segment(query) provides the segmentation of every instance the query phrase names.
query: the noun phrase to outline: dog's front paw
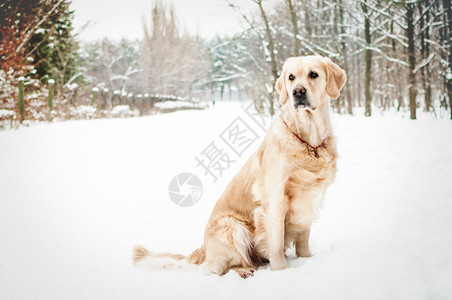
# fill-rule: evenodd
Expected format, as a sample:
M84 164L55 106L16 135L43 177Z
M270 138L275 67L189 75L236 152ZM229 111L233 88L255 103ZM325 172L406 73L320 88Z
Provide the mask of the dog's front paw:
M305 249L301 250L297 250L296 253L297 257L311 257L313 256L310 250L308 249Z
M250 277L254 276L255 269L253 268L248 268L242 267L244 268L238 268L234 270L241 276L241 277L245 279Z
M284 260L274 261L270 261L271 269L272 271L283 270L289 268L289 265L286 259L282 259Z

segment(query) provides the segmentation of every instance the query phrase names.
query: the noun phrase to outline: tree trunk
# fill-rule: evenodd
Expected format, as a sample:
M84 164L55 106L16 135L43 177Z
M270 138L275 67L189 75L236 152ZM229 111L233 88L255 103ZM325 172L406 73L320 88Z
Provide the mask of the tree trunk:
M407 29L406 34L407 32L408 46L408 54L409 70L408 74L409 92L410 118L411 119L416 119L416 98L417 94L416 89L416 77L414 71L416 63L415 55L414 34L414 14L415 4L410 3L406 4L406 8L407 12L406 16L407 22Z
M419 11L420 18L419 21L420 33L419 38L420 36L421 55L421 59L425 59L426 57L426 50L424 28L424 16L422 16L422 3L419 3L418 7ZM420 69L421 75L421 80L423 84L424 90L424 102L425 104L424 111L428 112L430 109L429 105L427 103L425 95L426 90L425 65L425 67L424 67Z
M271 32L270 25L262 5L262 0L258 0L260 1L256 1L259 7L260 12L264 22L266 30L266 34L268 41L268 49L270 57L270 61L271 73L273 77L273 85L274 87L278 78L278 74L275 55L275 48L273 38ZM270 111L270 113L273 117L274 113L274 99L276 98L276 94L275 97L269 97Z
M339 15L341 27L341 35L342 33L341 42L341 47L343 59L343 67L347 73L348 70L348 57L346 44L343 36L345 35L345 26L343 26L344 22L344 13L342 4L342 0L338 0L339 10ZM346 100L347 106L347 113L351 115L353 114L353 102L351 97L350 86L346 86L345 89Z
M418 6L419 10L420 17L419 21L420 33L421 55L422 59L427 59L430 53L429 48L429 44L425 42L430 39L429 32L429 25L427 28L423 28L425 24L429 24L429 17L430 13L428 11L423 17L423 6L421 1ZM431 99L430 72L429 67L429 63L420 69L424 92L424 104L425 106L424 111L429 112L432 106ZM425 22L423 21L425 17Z
M298 32L298 28L296 11L292 3L292 0L287 0L288 5L289 7L293 29L293 36L294 46L293 55L295 56L299 56L300 54L299 47Z
M370 21L366 4L362 4L362 8L364 13L365 21L365 39L366 43L365 58L365 116L371 116L372 113L371 108L372 97L371 96L370 86L371 82L372 52L369 48L371 44ZM364 0L365 3L368 0Z
M312 35L312 30L310 14L310 10L308 4L309 1L302 1L302 5L305 13L304 17L305 21L305 26L308 37L306 38L310 38Z
M446 37L446 43L449 43L448 65L448 67L446 73L446 80L447 92L449 100L450 115L450 119L452 119L452 46L450 45L450 41L452 37L452 13L451 0L443 0L443 4L445 9L446 9L447 15L448 24L447 25L448 29L448 33Z
M362 79L361 81L362 76L361 69L361 64L360 55L356 55L355 57L356 57L357 74L357 78L359 78L360 79L355 81L357 81L357 88L356 95L355 95L358 100L358 107L362 107L362 89L361 85ZM358 32L357 33L358 35Z
M425 103L428 108L427 112L428 111L430 111L430 108L433 108L432 100L431 79L432 78L430 64L427 64L425 68L427 68L425 70L426 76L424 84L425 94ZM430 56L430 45L429 43L425 43L425 52L426 50L425 56L426 58ZM430 25L426 30L425 34L425 38L426 40L430 40ZM426 24L430 24L430 13L429 11L426 15ZM426 4L428 4L428 1L426 0Z

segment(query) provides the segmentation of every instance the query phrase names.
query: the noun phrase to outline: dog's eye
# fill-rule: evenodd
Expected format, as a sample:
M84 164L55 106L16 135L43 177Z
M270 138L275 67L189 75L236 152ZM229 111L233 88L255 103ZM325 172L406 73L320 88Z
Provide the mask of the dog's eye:
M291 73L289 76L289 80L293 81L295 78Z
M312 71L309 73L309 77L313 79L317 78L319 76L316 72Z

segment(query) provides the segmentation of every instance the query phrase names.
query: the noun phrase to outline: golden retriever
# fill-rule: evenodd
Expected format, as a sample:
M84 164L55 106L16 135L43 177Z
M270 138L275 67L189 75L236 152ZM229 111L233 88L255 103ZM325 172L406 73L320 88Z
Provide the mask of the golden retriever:
M224 274L234 268L244 279L253 275L255 269L269 262L272 270L281 270L289 267L285 254L288 247L294 245L298 257L310 257L309 241L311 225L318 215L325 191L335 178L337 152L329 115L329 98L336 99L347 79L345 72L329 59L318 56L290 57L284 64L282 73L276 83L281 109L281 115L273 121L260 146L229 184L216 204L206 227L203 245L187 257L180 255L160 253L153 253L140 246L134 247L134 264L155 268L183 268L191 264L202 265L211 273Z

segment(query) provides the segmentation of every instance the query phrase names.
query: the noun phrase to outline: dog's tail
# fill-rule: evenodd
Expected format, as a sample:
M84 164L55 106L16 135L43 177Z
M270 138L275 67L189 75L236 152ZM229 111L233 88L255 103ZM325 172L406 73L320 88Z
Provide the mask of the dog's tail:
M141 246L135 246L133 250L133 261L135 266L143 267L147 269L156 270L164 270L187 269L191 269L194 267L198 267L197 265L203 264L205 260L205 252L203 247L196 250L187 257L178 254L164 253L156 253L148 251L147 249Z

